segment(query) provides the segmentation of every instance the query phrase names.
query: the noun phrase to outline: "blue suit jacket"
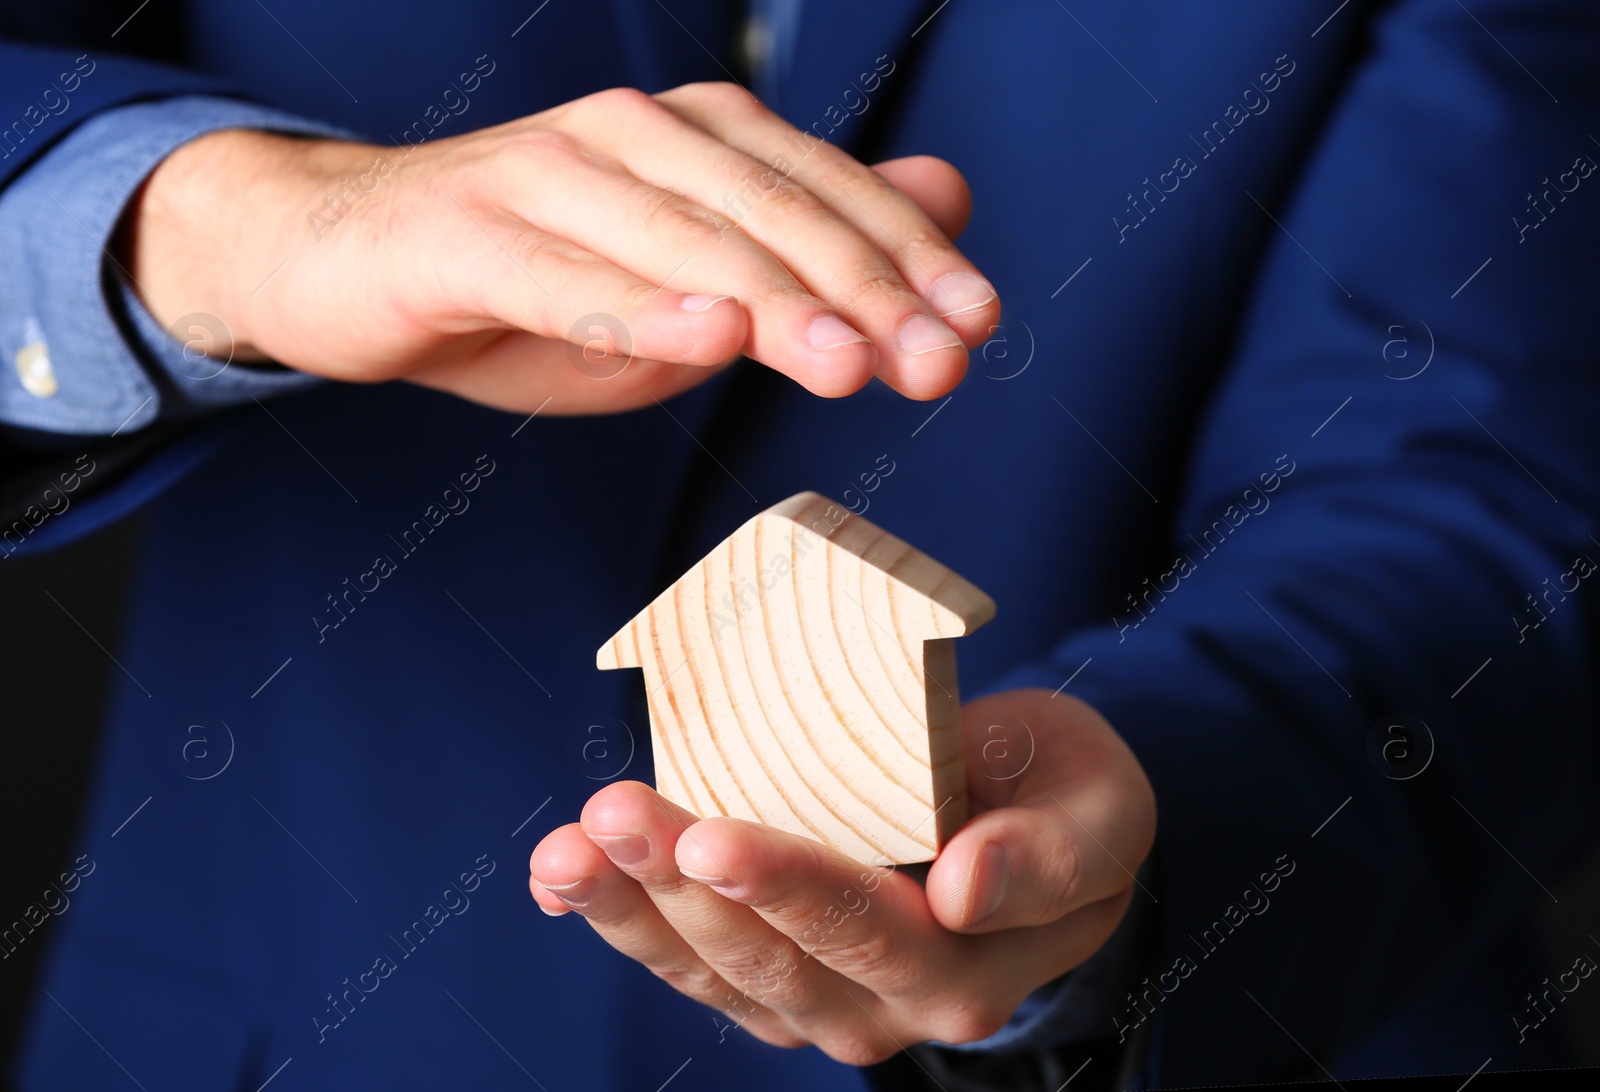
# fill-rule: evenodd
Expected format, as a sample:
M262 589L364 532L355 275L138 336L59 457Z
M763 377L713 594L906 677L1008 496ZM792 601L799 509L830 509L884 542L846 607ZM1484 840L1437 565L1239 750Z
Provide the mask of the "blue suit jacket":
M47 931L52 952L19 1074L25 1087L156 1086L255 1087L278 1070L308 1087L456 1085L651 1089L675 1074L706 1086L839 1087L861 1078L811 1051L788 1055L753 1043L608 950L577 921L544 919L523 890L524 856L610 775L649 777L639 678L593 670L593 649L694 559L754 512L804 488L827 492L971 578L999 603L999 618L960 648L964 693L1067 683L1125 735L1153 779L1161 808L1146 965L1103 1002L1104 1035L1134 1034L1144 1084L1434 1071L1558 1058L1553 1026L1517 1036L1524 995L1573 953L1534 954L1524 917L1594 833L1593 661L1600 399L1596 376L1600 179L1592 178L1600 12L1574 0L1414 0L1325 11L1273 5L813 2L775 105L792 120L873 157L936 153L967 174L976 212L962 246L1000 288L1007 318L953 397L924 405L874 386L846 400L820 401L751 364L661 409L605 419L519 419L410 387L336 388L226 414L184 436L28 539L40 549L144 505L146 537L82 850L96 864ZM394 141L482 54L497 67L439 136L515 117L603 87L726 78L733 6L692 0L550 3L515 33L533 5L234 5L198 0L179 28L153 7L110 40L124 11L86 2L15 16L0 54L0 120L21 115L73 55L130 41L172 65L112 58L1 167L10 177L75 123L118 104L201 91L238 94ZM860 73L894 65L870 92Z

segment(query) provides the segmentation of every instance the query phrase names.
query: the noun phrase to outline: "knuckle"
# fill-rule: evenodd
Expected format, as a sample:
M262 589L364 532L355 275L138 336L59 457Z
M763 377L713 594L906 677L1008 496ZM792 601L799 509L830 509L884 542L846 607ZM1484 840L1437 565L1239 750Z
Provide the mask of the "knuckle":
M784 1049L798 1049L812 1045L811 1040L803 1036L787 1025L775 1020L749 1020L741 1025L745 1031L763 1043Z
M671 190L660 190L649 199L646 214L647 223L667 228L683 245L692 246L714 243L724 236L734 225L732 221L687 199L683 195Z
M874 991L883 997L897 995L912 987L916 977L914 967L897 948L893 938L882 930L872 929L848 940L827 944L823 957L828 966L852 980L872 983Z
M650 95L636 88L623 86L606 89L586 96L578 102L587 111L608 114L636 114L660 109L659 103Z
M657 977L679 993L699 1002L715 1007L720 996L726 992L723 979L703 963L690 966L668 966L651 968Z
M763 1029L762 1039L769 1044L786 1049L798 1049L811 1046L811 1040L800 1034L791 1030L769 1030Z
M717 968L722 977L732 986L750 996L754 996L753 990L768 965L768 961L755 949L747 948L739 951L719 953L716 958Z
M553 249L551 237L539 231L523 229L515 231L509 235L503 245L511 256L524 268L537 263L542 259L550 255Z
M525 170L529 159L539 162L547 162L553 159L579 159L583 157L583 145L579 138L567 132L552 128L531 128L520 132L509 138L504 146L507 160L504 166L512 170Z
M824 141L814 148L809 177L818 187L863 199L874 198L893 191L893 187L883 178L849 154L831 143Z
M662 290L648 283L641 282L636 284L631 284L622 290L620 300L623 310L630 314L636 313L645 306ZM692 885L686 883L680 883L680 888L687 888Z
M897 230L896 237L897 248L906 253L916 254L953 249L947 239L934 226L918 223L911 227Z
M816 1044L823 1052L836 1061L855 1067L865 1067L881 1063L899 1052L899 1047L873 1027L843 1030L830 1035Z
M920 303L912 299L912 293L896 271L884 262L867 259L862 261L846 275L839 277L830 297L844 310L854 312L869 310L875 302L886 298L914 304L920 310Z
M1040 870L1041 875L1058 878L1045 889L1037 918L1029 924L1045 924L1059 919L1074 908L1078 900L1081 873L1079 849L1074 841L1064 838L1051 849Z
M803 1019L820 1012L820 1003L809 983L792 976L751 986L755 997L765 1006L784 1015Z
M774 167L751 168L739 181L746 189L760 195L759 211L767 218L785 217L832 218L832 212L822 201L808 190L784 177L781 171Z
M705 81L698 83L686 85L679 90L685 97L698 103L724 111L753 108L760 108L759 101L748 91L731 81Z
M803 1014L811 1011L817 1004L811 987L799 964L786 953L775 955L767 951L750 949L719 960L720 968L727 979L735 984L751 999L771 1009L788 1014Z
M944 1043L961 1044L976 1042L989 1038L1003 1028L1010 1016L995 1005L969 1001L956 1006L939 1016L934 1024L935 1037Z

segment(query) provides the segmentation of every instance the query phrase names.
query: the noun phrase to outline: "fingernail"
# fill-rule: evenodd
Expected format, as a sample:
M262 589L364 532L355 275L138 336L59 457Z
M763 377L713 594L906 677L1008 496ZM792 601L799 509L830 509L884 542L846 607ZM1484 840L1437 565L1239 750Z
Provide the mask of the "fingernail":
M540 884L570 907L579 908L585 906L593 896L596 886L596 878L588 877L565 885L556 885Z
M1008 855L999 843L990 843L981 851L976 868L974 899L973 903L974 915L970 924L976 924L988 918L997 911L1009 887L1010 871Z
M976 310L992 302L996 297L995 289L982 279L969 273L952 273L941 278L932 285L927 297L930 304L940 317L949 317Z
M649 856L650 846L647 838L640 836L621 836L617 837L598 837L591 839L598 844L616 864L623 866L636 865L642 862Z
M680 872L685 876L709 887L726 897L737 900L744 900L750 898L749 893L744 886L724 877L699 874L685 870L680 867Z
M749 899L749 893L743 885L719 874L721 866L697 839L691 838L679 843L679 870L682 875L710 887L726 897L738 900ZM686 857L692 867L685 867L683 862ZM700 870L695 869L692 865L700 865ZM708 871L715 867L719 872Z
M905 352L912 355L918 355L939 350L962 347L962 342L949 327L926 315L916 314L905 321L900 328L898 335L899 346Z
M535 902L539 909L547 916L556 917L564 916L568 911L563 910L552 910L546 907L543 904Z
M865 343L868 339L836 316L829 314L822 314L813 319L809 325L807 333L808 342L813 349L820 351L830 350L850 344Z
M722 302L731 300L735 297L725 295L694 294L683 296L680 300L680 307L687 312L696 313L703 313Z

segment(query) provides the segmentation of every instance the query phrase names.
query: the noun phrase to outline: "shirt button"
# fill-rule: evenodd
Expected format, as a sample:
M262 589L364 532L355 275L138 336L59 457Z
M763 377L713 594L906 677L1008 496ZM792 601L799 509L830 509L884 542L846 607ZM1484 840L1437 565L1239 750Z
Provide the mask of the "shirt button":
M29 393L41 399L54 396L58 391L58 384L46 346L42 341L31 341L23 346L15 355L14 362L22 386Z

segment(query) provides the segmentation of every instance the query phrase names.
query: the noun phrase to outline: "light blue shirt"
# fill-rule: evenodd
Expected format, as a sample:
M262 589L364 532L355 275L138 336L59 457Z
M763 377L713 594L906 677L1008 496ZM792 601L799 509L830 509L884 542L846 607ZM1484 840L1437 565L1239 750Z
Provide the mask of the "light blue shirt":
M172 150L204 134L227 128L251 128L318 136L348 136L333 127L255 105L220 98L189 96L110 109L86 120L0 194L0 345L7 365L0 374L0 423L49 433L104 436L133 431L157 421L188 418L249 399L273 397L317 383L316 377L281 369L244 366L205 356L208 326L220 330L216 316L198 316L184 326L182 340L163 329L143 305L108 248L118 220L141 183Z

